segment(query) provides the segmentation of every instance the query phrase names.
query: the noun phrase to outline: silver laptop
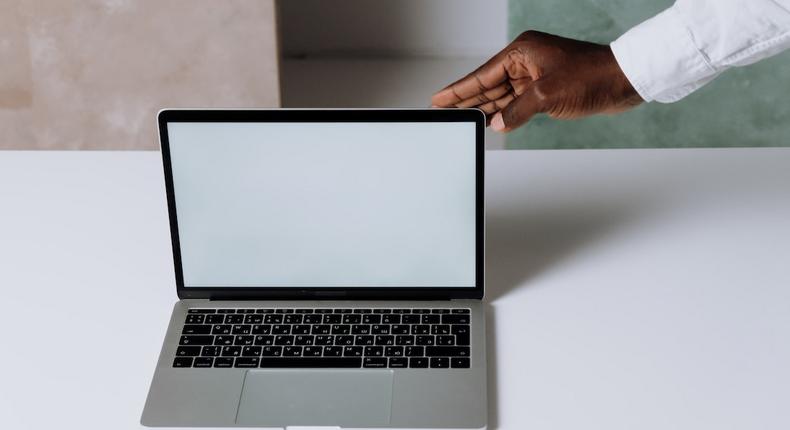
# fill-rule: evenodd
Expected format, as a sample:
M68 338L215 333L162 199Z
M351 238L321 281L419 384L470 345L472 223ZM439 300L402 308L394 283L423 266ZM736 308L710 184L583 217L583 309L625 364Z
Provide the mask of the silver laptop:
M482 302L484 273L483 143L484 115L479 110L162 110L158 118L171 230L178 301L173 310L141 420L145 426L407 428L484 428L487 422L485 334Z

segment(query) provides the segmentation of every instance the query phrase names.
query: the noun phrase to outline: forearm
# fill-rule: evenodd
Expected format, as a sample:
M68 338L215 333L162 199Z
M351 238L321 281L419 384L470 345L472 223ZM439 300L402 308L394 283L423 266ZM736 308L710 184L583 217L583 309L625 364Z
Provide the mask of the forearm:
M612 50L622 70L641 97L647 101L671 102L679 100L707 83L728 68L750 64L790 48L790 0L678 0L673 6L650 19L634 27L611 44Z

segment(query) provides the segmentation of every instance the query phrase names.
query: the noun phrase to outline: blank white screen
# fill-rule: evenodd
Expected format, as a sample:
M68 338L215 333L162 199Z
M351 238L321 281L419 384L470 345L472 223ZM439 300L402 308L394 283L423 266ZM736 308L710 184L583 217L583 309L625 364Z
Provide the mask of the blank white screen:
M169 122L168 129L184 283L188 287L475 287L475 124L470 122L420 123L191 123Z

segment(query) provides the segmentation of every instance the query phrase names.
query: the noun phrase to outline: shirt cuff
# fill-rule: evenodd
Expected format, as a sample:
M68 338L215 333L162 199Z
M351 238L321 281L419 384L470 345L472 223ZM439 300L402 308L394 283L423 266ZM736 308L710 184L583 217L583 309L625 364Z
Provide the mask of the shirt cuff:
M703 53L698 49L690 32L684 23L682 17L673 6L632 28L609 45L621 69L634 88L645 101L656 101L664 103L670 103L681 99L714 78L719 72L710 63Z

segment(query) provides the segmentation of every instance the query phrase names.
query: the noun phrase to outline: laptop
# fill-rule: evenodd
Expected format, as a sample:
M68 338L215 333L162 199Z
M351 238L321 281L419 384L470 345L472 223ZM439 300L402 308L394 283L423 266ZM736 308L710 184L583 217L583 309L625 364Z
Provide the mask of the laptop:
M485 332L482 300L484 288L484 114L478 110L167 110L160 111L158 120L167 197L178 301L174 307L140 422L147 426L205 427L452 428L484 428L487 424Z

